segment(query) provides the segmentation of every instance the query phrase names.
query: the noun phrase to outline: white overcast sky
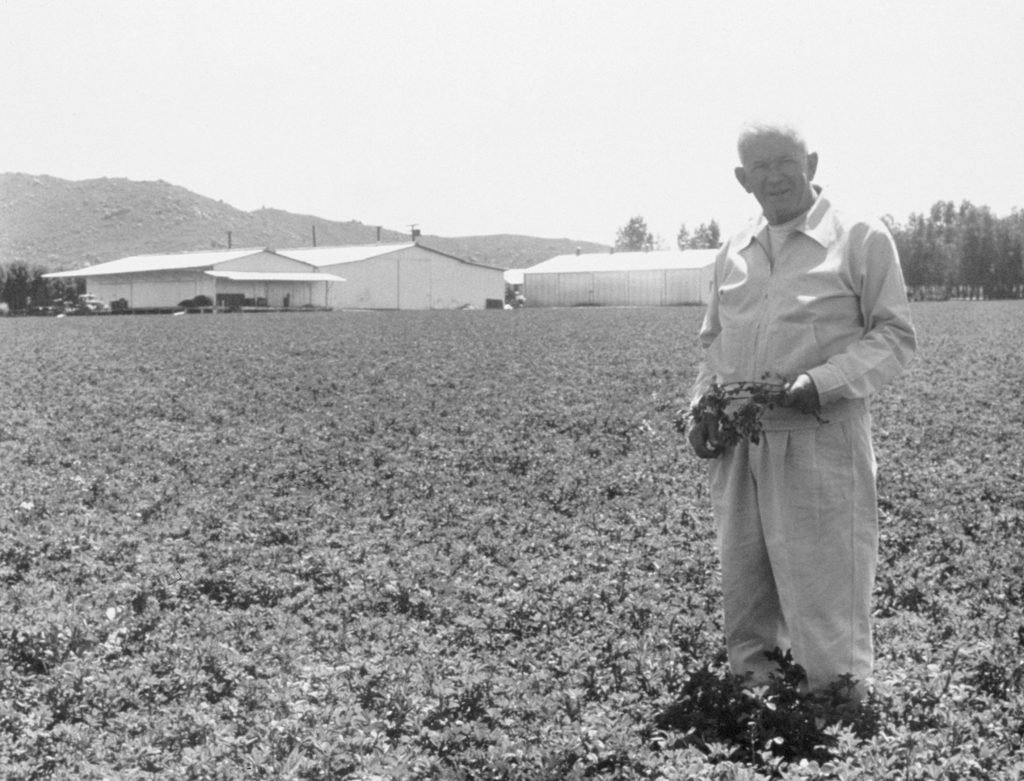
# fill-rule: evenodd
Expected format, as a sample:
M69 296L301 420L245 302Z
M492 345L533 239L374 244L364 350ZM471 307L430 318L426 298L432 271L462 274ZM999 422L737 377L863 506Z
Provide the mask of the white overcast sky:
M836 196L901 220L943 198L989 205L1001 217L1024 203L1024 4L1018 0L684 1L679 0L0 0L0 171L44 174L75 180L104 177L167 181L246 210L268 207L401 230L416 222L425 233L452 236L506 233L612 242L617 229L637 214L669 245L680 226L717 219L727 232L756 211L756 204L733 180L735 131L750 115L788 116L801 123L821 159L817 180Z

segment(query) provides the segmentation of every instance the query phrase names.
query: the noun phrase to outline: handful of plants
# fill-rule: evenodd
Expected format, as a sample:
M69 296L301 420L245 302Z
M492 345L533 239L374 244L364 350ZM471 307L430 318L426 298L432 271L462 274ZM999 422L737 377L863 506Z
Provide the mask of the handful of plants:
M782 404L786 392L787 382L784 378L766 375L759 381L745 381L712 385L693 407L680 412L676 420L676 426L680 433L685 433L690 423L695 423L710 415L718 423L718 433L714 441L718 446L729 447L745 439L756 445L759 441L764 430L761 420L766 411Z

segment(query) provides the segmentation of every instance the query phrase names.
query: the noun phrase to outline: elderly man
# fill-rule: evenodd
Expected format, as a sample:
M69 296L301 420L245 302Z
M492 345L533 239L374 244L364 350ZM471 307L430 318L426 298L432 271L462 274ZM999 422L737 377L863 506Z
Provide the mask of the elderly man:
M698 456L710 460L710 487L721 555L726 639L731 669L762 683L776 668L765 652L788 649L806 671L808 688L820 691L845 673L861 682L853 696L860 696L874 664L869 609L877 556L876 468L870 433L869 397L905 368L917 346L894 241L880 220L855 218L838 210L813 183L818 161L795 128L780 124L747 125L739 136L736 179L760 204L763 216L725 243L716 259L713 293L699 334L705 356L694 389L694 404L715 383L758 381L767 376L784 378L782 402L764 414L760 441L721 445L714 416L703 416L689 431L690 444Z

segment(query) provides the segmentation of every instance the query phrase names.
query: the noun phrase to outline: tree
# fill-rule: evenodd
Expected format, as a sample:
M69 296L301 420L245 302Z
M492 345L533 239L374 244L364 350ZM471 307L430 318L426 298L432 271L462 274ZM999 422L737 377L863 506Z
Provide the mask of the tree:
M654 246L654 235L649 231L645 219L640 216L635 216L629 220L626 226L618 230L614 248L619 251L650 251Z
M27 308L31 291L33 275L32 271L26 263L17 262L8 266L4 282L3 299L9 305L12 310L19 310Z
M998 218L988 206L977 206L965 199L958 206L951 201L937 201L926 214L912 213L904 226L889 217L885 221L896 242L909 292L915 297L940 294L980 298L1018 298L1024 296L1024 216L1015 211L1010 217Z
M946 297L957 282L959 249L956 244L956 232L952 225L946 225L947 214L944 203L940 202L933 206L930 214L911 213L905 226L900 225L889 216L883 219L895 242L909 293L912 298Z
M682 224L677 235L677 245L680 250L685 250L690 248L691 237L685 224Z
M696 230L692 239L690 248L695 249L717 249L721 244L720 233L720 229L716 221L713 218L709 224L701 223Z
M685 224L681 225L677 237L677 244L680 250L693 249L717 249L721 244L720 229L718 224L713 218L708 224L702 223L698 226L693 235L691 236Z
M985 287L991 287L994 281L995 240L994 219L988 206L976 207L968 201L964 201L960 206L962 243L961 248L961 283L967 286L968 297L985 298Z
M991 289L986 291L989 298L1016 298L1024 277L1021 266L1024 265L1024 250L1020 237L1014 232L1011 220L1001 220L996 224L994 261L992 269Z

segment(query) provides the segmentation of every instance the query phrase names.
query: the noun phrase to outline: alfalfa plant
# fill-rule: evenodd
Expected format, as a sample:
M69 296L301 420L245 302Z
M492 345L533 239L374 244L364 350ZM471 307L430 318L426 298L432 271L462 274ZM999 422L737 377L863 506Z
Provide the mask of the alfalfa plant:
M823 762L835 759L852 740L868 738L877 732L879 719L876 705L870 696L861 702L853 696L856 683L850 676L842 676L822 692L806 692L804 668L793 661L791 653L776 649L766 655L778 666L766 684L754 685L748 675L740 676L705 665L690 673L674 703L657 717L655 727L663 732L661 742L665 748L695 747L705 753L711 761L742 762L778 773L785 763L806 759Z
M717 425L715 443L724 449L745 440L758 444L764 431L762 419L767 411L783 405L788 383L784 377L765 374L760 381L744 381L728 383L713 383L694 405L676 414L676 429L684 434L690 425L695 425L710 417ZM819 422L826 422L816 410L812 413Z

